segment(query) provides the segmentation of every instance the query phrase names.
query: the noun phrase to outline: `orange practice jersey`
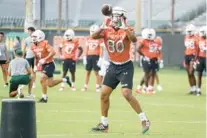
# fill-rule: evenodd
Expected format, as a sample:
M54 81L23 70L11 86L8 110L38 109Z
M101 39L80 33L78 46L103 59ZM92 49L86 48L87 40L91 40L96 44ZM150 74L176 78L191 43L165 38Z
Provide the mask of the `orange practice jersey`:
M92 39L90 36L86 38L86 56L93 55L100 55L101 53L101 48L100 44L102 43L101 39L97 40L98 39Z
M145 55L143 56L146 56L151 59L156 58L158 59L161 58L162 41L159 37L158 37L154 40L150 40L146 39L139 40L141 41L140 43L144 46L141 48L141 52Z
M185 48L185 55L195 55L197 51L198 45L197 40L197 36L185 36L184 40Z
M32 48L31 48L34 53L37 60L37 62L41 59L42 59L48 56L49 54L48 49L52 47L51 46L48 42L47 40L43 40L45 41L41 41L38 45L32 44ZM47 59L45 63L49 63L53 62L53 57L52 57L48 59Z
M76 60L76 56L78 47L79 47L79 43L78 39L74 39L73 41L63 41L61 45L60 44L60 48L62 48L62 52L64 60L65 59L69 59Z
M117 30L116 30L112 27L110 27L103 31L104 38L104 42L106 47L109 54L109 57L112 62L117 63L124 63L130 60L130 50L131 42L127 37L127 35L125 31L121 29ZM131 28L128 29L132 30Z
M206 57L207 52L206 54L207 47L207 41L206 43L207 40L201 37L198 39L199 48L198 51L198 56L201 57L205 57L206 59Z

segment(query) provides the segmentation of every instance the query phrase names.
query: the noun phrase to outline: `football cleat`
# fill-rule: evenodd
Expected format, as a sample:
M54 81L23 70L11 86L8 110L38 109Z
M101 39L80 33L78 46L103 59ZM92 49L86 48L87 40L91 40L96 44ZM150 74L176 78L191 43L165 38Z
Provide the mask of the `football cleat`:
M4 87L8 87L10 85L7 83L5 83Z
M35 95L31 93L32 94L29 94L25 97L28 98L35 98Z
M197 92L196 95L197 96L201 96L201 92Z
M149 130L150 126L150 121L148 120L144 120L146 121L142 121L142 133L144 134Z
M37 102L42 103L47 103L48 99L49 98L46 99L42 98Z
M159 92L163 90L162 86L161 85L157 85L157 89Z
M101 123L100 122L97 126L92 128L92 131L97 132L108 132L108 126L109 125L105 126Z
M74 86L72 87L71 88L72 91L76 91L76 89Z
M80 90L83 92L87 91L87 88L85 87Z

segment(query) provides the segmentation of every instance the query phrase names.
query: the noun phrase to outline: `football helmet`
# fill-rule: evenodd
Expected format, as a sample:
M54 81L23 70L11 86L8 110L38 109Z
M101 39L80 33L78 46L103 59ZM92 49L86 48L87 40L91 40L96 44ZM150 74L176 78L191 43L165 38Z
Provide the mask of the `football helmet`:
M32 40L33 43L37 42L41 42L41 41L45 40L45 33L44 32L40 30L35 30L37 31L33 32L31 36Z
M65 41L66 40L70 40L74 39L75 35L75 32L71 29L69 29L65 31L64 36Z
M202 26L199 30L199 36L202 37L206 37L207 35L207 26Z
M120 28L118 27L122 26L122 19L120 18L124 18L126 21L127 15L127 11L125 10L121 7L113 7L111 19L112 23L112 27L113 26L116 28Z
M196 31L196 27L192 24L188 25L187 24L185 31L186 35L190 36L194 35Z
M153 40L155 39L156 35L156 33L154 29L150 28L145 28L142 32L142 36L144 39Z
M90 35L91 35L99 29L99 26L94 24L94 26L93 24L90 28Z

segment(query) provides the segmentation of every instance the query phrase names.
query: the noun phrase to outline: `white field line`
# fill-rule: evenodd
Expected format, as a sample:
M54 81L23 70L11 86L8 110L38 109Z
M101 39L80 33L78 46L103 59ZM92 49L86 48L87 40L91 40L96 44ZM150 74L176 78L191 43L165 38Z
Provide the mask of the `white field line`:
M150 121L153 123L164 123L179 124L205 124L206 122L205 120L189 121L182 121L176 120L178 121ZM75 123L86 123L93 122L97 122L97 120L59 120L53 121L55 120L47 121L42 121L38 120L35 122L40 123L51 123L58 122L63 123L67 122L68 124L68 122ZM132 122L135 122L136 120L114 120L110 120L110 122L121 123L130 122L128 123ZM138 120L137 118L137 122Z

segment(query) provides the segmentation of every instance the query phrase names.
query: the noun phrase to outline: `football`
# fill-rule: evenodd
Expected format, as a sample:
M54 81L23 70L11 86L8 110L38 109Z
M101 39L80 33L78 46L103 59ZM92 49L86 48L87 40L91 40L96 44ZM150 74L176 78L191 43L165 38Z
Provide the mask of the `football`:
M110 16L112 13L112 6L109 4L105 4L102 6L102 10L101 10L103 15L108 16Z

